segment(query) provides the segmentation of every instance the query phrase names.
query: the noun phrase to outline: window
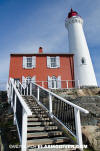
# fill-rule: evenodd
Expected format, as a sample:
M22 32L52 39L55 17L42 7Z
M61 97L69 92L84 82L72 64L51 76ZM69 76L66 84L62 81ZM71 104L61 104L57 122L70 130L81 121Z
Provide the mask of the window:
M61 87L61 76L56 77L56 76L53 75L52 77L48 76L48 88L53 89L60 89Z
M23 56L23 68L27 69L31 69L36 67L36 56L29 57Z
M59 56L53 57L47 56L47 67L50 68L59 68L60 66L60 57Z
M50 59L51 63L51 67L56 67L57 66L56 63L56 57L51 57Z
M31 77L27 77L26 80L26 84L28 85L31 81Z
M52 85L53 90L54 89L57 88L57 79L54 75L51 79Z
M81 62L83 65L86 64L86 59L83 57L82 56Z
M32 68L32 57L27 57L27 68Z
M35 81L36 77L37 76L33 76L32 79L30 76L26 77L22 76L22 83L25 89L27 85L31 82L33 82L33 84L36 80Z

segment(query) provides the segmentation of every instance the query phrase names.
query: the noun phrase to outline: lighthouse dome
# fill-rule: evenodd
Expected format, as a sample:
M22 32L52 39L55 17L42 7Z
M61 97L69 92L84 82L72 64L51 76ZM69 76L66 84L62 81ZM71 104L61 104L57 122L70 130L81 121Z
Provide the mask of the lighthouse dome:
M78 16L78 13L75 11L73 11L72 7L70 11L68 14L68 18L71 18L73 16Z

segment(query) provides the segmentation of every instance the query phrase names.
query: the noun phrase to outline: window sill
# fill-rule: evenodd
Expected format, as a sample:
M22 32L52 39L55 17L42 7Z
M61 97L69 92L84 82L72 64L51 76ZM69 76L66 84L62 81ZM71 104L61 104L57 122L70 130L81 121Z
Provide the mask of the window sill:
M28 67L26 68L22 68L25 69L32 69L36 67Z
M52 69L53 68L54 69L59 68L61 67L47 67Z

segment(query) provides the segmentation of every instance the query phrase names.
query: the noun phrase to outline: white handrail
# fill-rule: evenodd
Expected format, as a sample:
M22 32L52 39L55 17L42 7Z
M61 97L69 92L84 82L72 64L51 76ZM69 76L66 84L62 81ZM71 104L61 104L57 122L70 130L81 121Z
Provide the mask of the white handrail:
M79 109L80 111L85 113L88 114L89 112L89 111L81 107L74 104L63 98L48 90L39 85L36 85L38 84L31 82L40 88L51 94L59 99L72 106L75 108Z
M32 113L28 106L27 105L22 97L18 91L16 87L12 81L10 78L10 80L12 85L14 89L17 96L18 97L21 104L25 110L27 114L28 115L32 115Z

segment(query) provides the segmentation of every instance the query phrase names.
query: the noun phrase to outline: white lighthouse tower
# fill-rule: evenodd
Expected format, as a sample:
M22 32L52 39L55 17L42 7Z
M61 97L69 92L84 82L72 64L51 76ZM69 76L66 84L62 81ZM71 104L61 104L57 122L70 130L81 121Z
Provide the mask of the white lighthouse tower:
M97 83L93 67L91 59L89 52L89 51L85 37L82 25L83 25L83 19L79 16L77 12L76 12L71 9L71 10L68 15L68 16L65 21L65 26L68 30L69 47L69 51L74 54L74 65L75 81L76 81L75 83L76 88L78 86L78 82L77 81L79 81L81 87L82 86L97 86Z

